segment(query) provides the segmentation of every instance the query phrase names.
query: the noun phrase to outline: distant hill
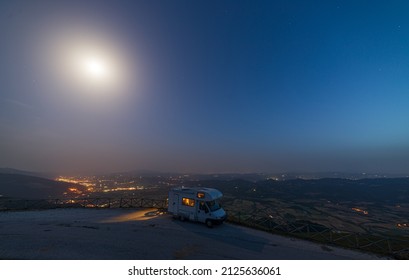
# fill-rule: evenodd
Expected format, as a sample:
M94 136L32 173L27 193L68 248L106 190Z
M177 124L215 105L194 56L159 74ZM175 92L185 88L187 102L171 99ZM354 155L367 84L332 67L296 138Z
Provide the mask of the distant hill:
M22 175L33 176L42 177L38 175L41 173L38 173L27 171L11 168L0 168L0 174L13 174Z
M377 203L389 203L393 204L398 203L407 202L409 198L409 178L392 178L370 179L350 180L346 179L326 178L328 179L308 180L293 180L281 182L271 181L259 182L260 191L268 192L273 190L284 198L290 200L296 198L329 200L336 202L348 201L355 202L364 202L362 201Z
M226 195L230 195L237 198L241 198L251 200L257 200L271 197L285 201L294 201L300 199L327 200L335 202L349 201L354 202L361 202L365 201L375 203L407 203L409 200L409 178L396 178L366 179L354 180L334 178L323 178L325 179L307 180L300 179L281 181L269 180L254 182L243 180L232 180L226 181L210 180L191 182L187 182L185 186L200 186L215 187L219 189Z
M64 192L66 192L69 187L75 184L54 181L49 179L33 176L17 174L0 174L0 198L13 198L34 199L57 198L61 198ZM77 188L82 188L80 185L76 185Z
M35 172L22 170L11 168L0 168L0 174L10 174L23 175L39 177L43 178L47 178L51 179L55 177L56 175L57 174L42 172Z

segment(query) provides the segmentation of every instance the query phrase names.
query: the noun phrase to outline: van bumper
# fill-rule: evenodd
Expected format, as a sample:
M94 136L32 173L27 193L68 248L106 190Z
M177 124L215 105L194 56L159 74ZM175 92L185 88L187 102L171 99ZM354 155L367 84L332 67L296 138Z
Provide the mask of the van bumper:
M227 218L227 214L225 214L225 215L217 219L213 219L214 223L218 224L222 224Z

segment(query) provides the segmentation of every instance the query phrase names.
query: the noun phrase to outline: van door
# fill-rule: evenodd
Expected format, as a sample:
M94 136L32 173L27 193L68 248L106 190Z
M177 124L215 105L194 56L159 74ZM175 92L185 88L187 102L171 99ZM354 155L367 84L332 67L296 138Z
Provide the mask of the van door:
M210 212L205 202L203 201L198 201L197 214L197 221L202 222L204 223L209 215L209 211Z
M179 206L181 202L179 200L179 194L174 194L173 199L173 207L172 205L173 213L174 215L178 215L179 213Z

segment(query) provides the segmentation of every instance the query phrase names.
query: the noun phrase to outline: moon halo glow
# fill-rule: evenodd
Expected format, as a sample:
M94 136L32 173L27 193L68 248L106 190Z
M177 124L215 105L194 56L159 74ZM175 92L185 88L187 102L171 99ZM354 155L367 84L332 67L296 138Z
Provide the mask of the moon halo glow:
M93 107L98 108L105 108L114 106L114 104L126 104L128 97L132 97L137 87L137 80L139 81L134 61L134 53L129 51L121 42L118 38L97 32L86 32L77 28L63 28L57 32L50 32L46 42L47 49L42 49L45 64L49 69L49 78L51 98L58 98L59 101L86 107L87 110Z

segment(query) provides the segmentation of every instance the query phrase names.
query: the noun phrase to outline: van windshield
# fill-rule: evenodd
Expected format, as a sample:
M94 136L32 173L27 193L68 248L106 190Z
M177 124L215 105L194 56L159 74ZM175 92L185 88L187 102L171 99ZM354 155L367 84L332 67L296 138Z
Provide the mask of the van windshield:
M221 208L218 200L212 200L214 201L210 201L206 202L206 203L209 208L211 212L213 212Z

